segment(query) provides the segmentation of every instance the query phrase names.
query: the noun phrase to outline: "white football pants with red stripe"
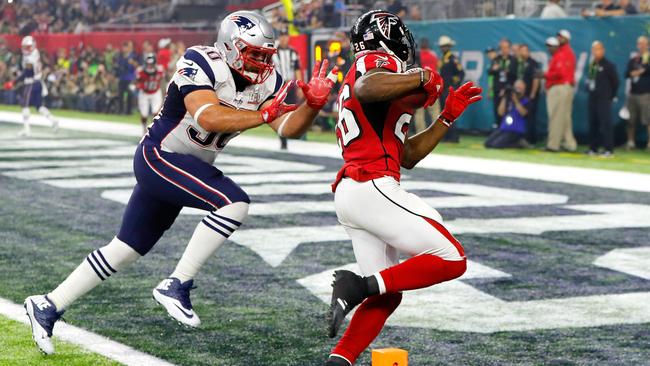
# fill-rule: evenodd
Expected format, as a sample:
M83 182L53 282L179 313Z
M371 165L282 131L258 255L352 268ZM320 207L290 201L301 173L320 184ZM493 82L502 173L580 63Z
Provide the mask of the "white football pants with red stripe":
M399 260L399 252L412 256L423 254L430 254L447 261L461 261L465 259L463 249L458 242L443 225L441 215L417 196L404 190L393 177L385 177L365 182L358 182L348 178L342 179L335 192L335 205L338 219L351 238L356 259L364 276L369 276L386 268L396 265Z

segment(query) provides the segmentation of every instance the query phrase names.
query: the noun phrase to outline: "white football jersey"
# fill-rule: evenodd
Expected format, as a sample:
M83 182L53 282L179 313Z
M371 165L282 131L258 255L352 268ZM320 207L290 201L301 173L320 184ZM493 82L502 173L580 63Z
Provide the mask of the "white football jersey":
M32 76L33 81L40 81L42 77L42 67L40 58L40 54L38 50L34 48L31 52L27 53L23 53L22 60L22 67L24 71L28 65L32 65L33 73L33 78ZM26 79L25 82L29 83L32 82Z
M156 143L165 151L193 155L208 163L212 164L218 154L226 145L228 141L240 133L223 133L209 132L203 129L186 110L184 103L184 97L191 92L198 90L214 90L222 105L235 109L255 111L266 101L272 98L282 85L282 77L276 72L272 73L264 83L249 85L238 91L232 71L223 59L218 49L214 47L202 46L195 46L188 49L176 64L176 71L170 81L162 109L154 119L154 123L148 132L148 137Z

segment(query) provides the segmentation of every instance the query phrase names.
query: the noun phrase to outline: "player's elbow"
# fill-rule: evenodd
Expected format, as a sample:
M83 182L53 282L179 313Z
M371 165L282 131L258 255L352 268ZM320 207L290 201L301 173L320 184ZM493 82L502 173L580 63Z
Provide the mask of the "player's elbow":
M410 159L402 159L401 166L403 168L409 170L413 169L416 165L417 163L418 162Z
M367 103L375 101L374 96L375 91L373 89L371 84L364 80L359 80L354 87L354 93L357 100L361 103Z

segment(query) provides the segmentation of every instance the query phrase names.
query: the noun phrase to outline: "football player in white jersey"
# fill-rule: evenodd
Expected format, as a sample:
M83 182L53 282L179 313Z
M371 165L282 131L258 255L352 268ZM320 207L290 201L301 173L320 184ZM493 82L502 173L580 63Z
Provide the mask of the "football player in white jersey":
M267 124L284 137L300 137L310 126L327 99L336 78L336 67L327 75L327 63L317 64L309 83L298 82L306 101L299 106L285 104L284 100L292 83L283 84L281 76L276 72L271 60L275 50L275 37L273 28L263 17L254 12L240 11L227 16L221 24L215 46L191 46L177 63L177 69L168 86L163 107L139 145L134 158L134 170L137 181L123 217L122 226L110 243L90 253L72 273L57 288L45 295L30 296L25 301L25 307L31 321L33 337L40 349L47 354L54 352L51 337L54 324L72 302L118 271L147 253L172 224L184 206L210 211L198 225L173 273L154 288L153 296L174 319L188 326L199 326L200 320L193 310L189 294L198 270L214 252L241 224L248 214L249 197L241 188L213 165L215 158L228 142L242 131Z
M22 39L21 45L22 51L22 72L17 81L23 83L22 113L23 117L23 129L19 132L19 136L29 136L31 132L29 121L30 119L30 106L34 106L38 111L49 120L56 133L58 126L58 121L53 117L48 108L43 105L43 98L49 94L45 85L42 81L42 67L40 59L40 54L36 47L35 39L31 36L27 36Z

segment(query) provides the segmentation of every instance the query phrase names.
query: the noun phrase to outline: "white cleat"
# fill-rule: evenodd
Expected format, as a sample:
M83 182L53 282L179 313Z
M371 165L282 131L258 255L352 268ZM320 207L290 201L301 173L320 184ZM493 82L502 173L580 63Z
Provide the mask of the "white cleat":
M50 355L54 353L54 346L51 339L53 329L55 322L59 320L63 314L63 311L57 312L55 305L44 295L37 295L26 298L24 304L31 326L33 339L40 350L44 353Z
M170 316L182 324L192 327L198 327L201 323L199 318L193 310L190 299L189 292L193 287L193 279L181 284L180 280L176 278L171 277L162 281L153 291L153 296L156 301L165 308Z

